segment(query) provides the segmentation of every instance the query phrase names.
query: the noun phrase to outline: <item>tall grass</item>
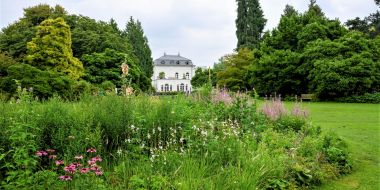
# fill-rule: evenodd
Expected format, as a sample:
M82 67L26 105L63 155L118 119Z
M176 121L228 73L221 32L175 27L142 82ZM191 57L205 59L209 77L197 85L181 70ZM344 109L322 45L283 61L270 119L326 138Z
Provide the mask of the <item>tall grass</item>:
M99 97L87 96L76 102L66 102L57 97L45 102L0 103L0 108L5 111L0 115L0 123L2 128L0 140L1 144L0 149L7 153L0 160L0 164L14 164L11 159L15 156L11 146L12 140L8 138L12 126L16 125L21 127L25 124L33 127L34 141L38 150L55 149L58 159L63 160L66 165L72 162L74 157L91 147L97 150L96 154L104 158L101 165L104 175L100 176L93 174L68 174L58 167L49 165L53 160L37 157L31 151L29 157L38 161L38 167L29 169L35 173L31 177L38 182L32 186L37 189L45 187L73 189L101 188L108 189L256 189L307 188L318 184L323 180L340 175L350 169L347 153L337 137L326 137L321 134L319 128L313 127L302 117L280 115L275 119L268 119L264 114L257 110L254 101L243 95L235 96L231 103L229 94L228 103L221 101L213 101L209 98L191 98L183 96L169 97L151 97L142 95L129 97L111 96ZM11 167L1 167L0 178L5 179L12 171ZM59 181L58 175L72 175L72 181ZM268 105L265 109L272 110L280 107ZM20 183L19 188L25 188L27 184ZM227 97L213 94L208 95L218 97ZM12 178L4 184L11 184Z

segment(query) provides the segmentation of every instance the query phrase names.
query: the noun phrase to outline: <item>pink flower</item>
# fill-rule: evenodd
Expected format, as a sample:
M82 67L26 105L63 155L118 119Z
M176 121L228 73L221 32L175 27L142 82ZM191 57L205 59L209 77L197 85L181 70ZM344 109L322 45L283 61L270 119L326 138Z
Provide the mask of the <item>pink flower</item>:
M37 151L36 153L37 157L38 155L39 157L48 155L49 154L45 151Z
M56 160L55 162L56 166L64 164L65 163L61 160Z
M94 148L90 148L86 151L90 153L95 153L96 151L96 149Z
M54 153L56 151L53 149L47 149L46 151L50 153Z
M95 171L99 171L101 169L97 166L92 166L90 169L90 170Z
M95 173L97 176L102 175L104 173L100 170L96 170Z
M76 167L81 167L83 165L81 164L76 162L76 163L71 164L74 165Z
M102 160L103 159L99 156L97 156L92 158L91 159L91 160L97 162L97 161L101 162Z
M63 181L68 181L72 180L72 177L67 175L63 175L65 176L59 176L59 179Z
M65 166L64 169L64 171L68 173L73 174L76 172L76 165L74 164L70 164L69 166Z
M49 159L56 159L57 157L57 155L49 155Z
M82 168L80 171L80 173L83 173L81 174L86 173L90 171L90 168Z
M88 160L88 165L92 166L95 165L96 165L96 161L92 160Z
M82 155L79 155L75 156L75 159L80 160L84 159L83 158L83 156Z

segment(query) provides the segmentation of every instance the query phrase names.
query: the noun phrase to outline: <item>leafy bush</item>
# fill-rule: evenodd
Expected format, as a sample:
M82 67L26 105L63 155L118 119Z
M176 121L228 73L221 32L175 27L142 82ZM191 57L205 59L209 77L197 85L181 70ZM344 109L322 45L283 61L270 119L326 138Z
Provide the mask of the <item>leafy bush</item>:
M347 97L339 98L335 100L339 102L356 103L380 103L380 92L377 92L373 93L366 93L363 95L359 95Z

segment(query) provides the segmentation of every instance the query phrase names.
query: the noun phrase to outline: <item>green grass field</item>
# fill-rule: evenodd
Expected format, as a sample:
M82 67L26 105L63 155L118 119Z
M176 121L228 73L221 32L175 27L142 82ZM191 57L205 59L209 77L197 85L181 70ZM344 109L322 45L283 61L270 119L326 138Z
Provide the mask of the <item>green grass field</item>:
M355 189L376 190L380 189L380 109L380 105L376 104L362 104L328 103L303 103L303 105L309 109L311 119L314 125L320 125L324 132L335 132L346 141L353 158L354 168L353 172L336 180L324 184L317 189Z

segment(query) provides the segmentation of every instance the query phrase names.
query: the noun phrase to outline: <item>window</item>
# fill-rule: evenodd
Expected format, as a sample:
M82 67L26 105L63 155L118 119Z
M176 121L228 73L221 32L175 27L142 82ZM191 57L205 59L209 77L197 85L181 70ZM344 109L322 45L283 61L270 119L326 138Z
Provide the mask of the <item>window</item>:
M175 73L175 78L178 79L178 72Z
M184 91L184 84L182 82L180 86L180 91Z
M165 61L163 60L162 59L161 64L165 64Z
M176 61L176 62L179 66L180 62L180 61Z
M168 92L169 90L169 85L167 84L165 84L165 92Z
M177 85L177 91L179 91L179 85Z
M172 91L172 85L170 85L170 91Z
M189 65L189 61L186 61L186 65Z
M171 59L170 64L174 64L174 60L172 60Z
M188 91L188 85L186 83L186 91Z
M186 79L189 79L189 73L187 71L186 75Z
M161 85L161 91L163 91L163 85Z

